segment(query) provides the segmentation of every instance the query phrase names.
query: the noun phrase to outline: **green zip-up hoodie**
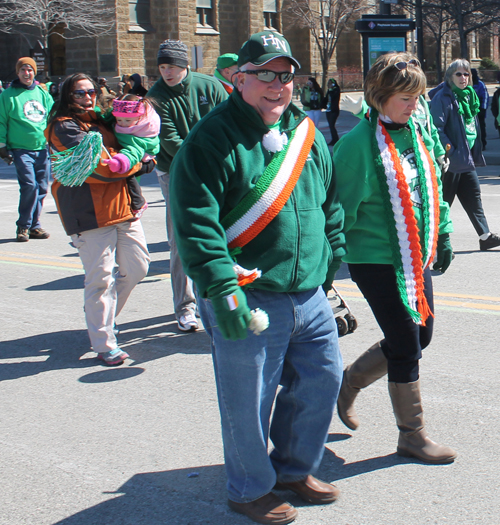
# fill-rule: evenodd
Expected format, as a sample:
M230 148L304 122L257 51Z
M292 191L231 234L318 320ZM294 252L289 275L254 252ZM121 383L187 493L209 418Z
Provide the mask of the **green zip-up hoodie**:
M50 94L38 85L34 84L28 88L19 81L14 81L12 85L0 94L0 145L6 145L7 149L24 149L30 151L39 151L47 147L44 132L47 125L47 118L54 101Z
M160 151L157 157L158 169L165 172L169 171L172 160L193 127L218 104L226 99L228 95L220 82L211 76L193 72L188 69L187 74L180 84L170 88L161 77L148 92L148 96L156 100L159 105L156 109L161 118L160 145Z
M243 100L238 91L234 90L228 101L218 106L193 129L176 156L171 168L170 203L177 245L186 272L195 282L202 296L213 285L235 277L224 231L220 222L254 186L273 157L262 145L262 138L269 130L257 112ZM313 146L292 194L280 212L257 237L242 248L242 252L236 256L237 263L247 269L260 268L263 276L250 285L254 288L278 292L299 292L313 289L324 284L330 266L337 265L344 254L343 211L338 201L331 157L323 136L317 129ZM291 104L281 118L280 129L289 135L307 115Z
M393 264L393 259L382 195L376 174L371 142L373 133L369 121L364 118L355 128L341 138L334 148L333 159L337 175L340 201L345 211L345 228L347 255L343 258L344 262L358 264L364 263L373 264ZM406 162L415 167L414 156L410 130L404 129L389 131L402 163ZM454 230L449 215L449 206L442 198L440 171L438 166L435 162L437 176L440 207L440 218L439 233L449 233ZM420 197L420 189L414 178L409 183L415 216L421 233L423 232L423 219L419 205ZM432 151L434 143L423 128L422 136L429 151Z

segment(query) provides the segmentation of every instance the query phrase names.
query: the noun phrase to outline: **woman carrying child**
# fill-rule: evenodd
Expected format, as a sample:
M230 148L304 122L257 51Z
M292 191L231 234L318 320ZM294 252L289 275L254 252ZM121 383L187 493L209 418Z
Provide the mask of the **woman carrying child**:
M130 356L118 347L115 330L115 317L119 314L133 289L147 274L150 260L142 225L132 212L127 176L147 173L153 170L156 163L134 163L131 169L122 174L111 171L102 161L121 148L109 125L102 120L99 108L96 104L97 86L87 74L77 73L67 78L62 85L59 103L52 109L45 133L53 153L79 147L91 131L101 134L103 145L101 159L92 173L81 186L64 186L56 178L52 185L52 191L63 226L78 250L85 272L84 307L90 342L99 359L107 366L121 365Z

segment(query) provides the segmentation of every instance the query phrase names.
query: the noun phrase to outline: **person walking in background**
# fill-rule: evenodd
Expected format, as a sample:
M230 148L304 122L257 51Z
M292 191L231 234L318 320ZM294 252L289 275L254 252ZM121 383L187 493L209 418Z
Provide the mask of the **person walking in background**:
M134 72L129 78L129 82L131 82L132 86L128 92L128 94L132 94L141 97L145 97L149 91L142 85L142 79L140 75Z
M154 162L144 163L138 162L125 174L114 173L101 161L81 186L64 186L56 179L52 185L52 194L56 203L59 215L67 234L71 236L73 245L77 248L85 271L84 308L90 341L93 349L104 365L111 366L121 365L130 355L118 347L116 336L115 319L121 311L135 286L147 275L150 259L141 222L134 217L126 179L126 175L140 175L154 170ZM88 75L77 73L67 78L62 86L59 105L51 112L46 134L52 149L57 152L80 146L90 132L101 133L104 146L101 155L102 159L108 158L108 152L112 155L119 150L119 144L110 126L101 119L96 106L97 86Z
M179 251L187 272L196 282L201 318L211 340L223 435L229 507L261 524L285 524L294 521L298 511L272 491L292 491L311 504L324 505L337 500L340 490L313 477L321 461L342 374L342 365L335 319L323 288L329 289L344 252L343 213L336 196L336 183L327 144L306 114L291 103L295 67L300 67L283 35L269 31L252 35L239 51L237 85L229 100L216 108L190 133L172 163L170 204ZM269 327L258 336L248 329L252 309L263 308L269 317ZM243 289L234 269L236 258L241 278L246 267L261 275ZM282 177L285 189L264 200L262 188L272 188ZM250 219L253 214L250 203L263 214L254 223ZM268 450L269 437L275 446L270 456Z
M491 107L491 111L494 118L494 125L500 136L500 124L498 121L498 117L500 113L499 108L500 110L499 98L500 100L500 87L497 87L493 95L492 96Z
M480 185L475 167L486 165L482 154L481 133L478 120L480 101L471 84L471 71L469 62L464 59L456 59L446 70L444 82L429 92L431 113L443 147L451 146L449 153L450 165L448 171L442 177L444 200L451 206L457 196L479 237L479 248L483 251L500 246L500 236L490 231L482 205Z
M335 145L339 138L335 125L340 113L340 109L339 108L341 92L339 85L334 78L330 78L327 84L328 90L323 102L323 106L326 111L326 115L331 134L331 142L327 145Z
M477 95L479 99L480 103L480 107L478 115L478 119L481 132L481 139L483 150L485 149L487 144L486 119L486 114L489 104L489 95L485 84L479 78L478 74L477 69L473 68L471 69L472 77L472 82L473 88Z
M30 239L47 239L51 235L41 227L40 218L44 200L48 191L50 172L49 154L44 133L47 123L48 114L54 102L52 96L35 82L37 67L35 61L27 56L18 60L16 67L18 78L12 82L11 86L0 94L0 157L8 164L14 162L20 187L19 216L17 221L16 240L20 242L26 242Z
M196 316L196 301L191 280L185 275L177 250L177 243L172 226L169 199L170 166L177 152L193 127L216 106L228 97L227 93L220 82L214 77L190 71L188 64L188 48L182 41L166 40L160 44L157 59L161 77L149 91L149 96L156 100L158 112L161 119L160 150L157 156L157 174L166 205L166 217L167 235L170 246L170 269L175 313L179 330L187 332L194 331L199 328ZM191 192L192 188L185 186L185 192Z
M319 123L321 115L321 105L324 97L321 89L315 78L309 77L305 85L301 94L301 101L305 112L317 127Z
M340 201L345 211L346 255L343 260L348 263L351 276L367 301L384 335L384 339L376 343L346 368L338 401L338 416L349 429L356 430L360 423L354 407L354 401L361 390L387 374L390 397L399 430L397 454L436 464L453 462L457 455L451 448L437 444L428 437L424 424L419 375L419 364L423 350L430 344L433 328L433 296L430 266L437 250L436 269L445 272L452 260L452 250L448 235L453 231L448 205L442 198L438 164L433 154L433 142L425 129L415 124L412 115L426 86L426 78L417 60L408 53L389 53L379 57L367 75L364 87L365 100L370 108L370 118L365 118L336 144L333 157Z
M228 53L218 57L216 70L214 72L214 77L218 79L221 82L228 94L231 94L234 88L233 84L233 80L234 76L238 69L237 63L238 55L232 53Z

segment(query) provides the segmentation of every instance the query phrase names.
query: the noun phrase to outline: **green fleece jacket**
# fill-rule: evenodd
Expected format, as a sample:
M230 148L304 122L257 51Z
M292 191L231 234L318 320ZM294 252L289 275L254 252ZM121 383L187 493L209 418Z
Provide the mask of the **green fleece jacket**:
M360 123L337 143L334 149L333 157L337 178L339 198L345 212L345 224L344 228L346 239L347 253L342 261L350 263L392 264L393 260L381 190L377 179L371 145L372 130L368 119L362 119ZM414 212L421 232L423 232L423 219L421 211L421 197L418 182L410 131L406 128L389 131L399 155L402 164L410 167L414 176L409 182ZM435 162L438 183L440 204L440 218L439 233L449 233L454 230L449 215L449 206L442 198L440 171L438 166ZM432 152L433 141L423 129L422 136L428 149Z
M156 156L160 149L160 142L159 137L139 137L129 134L119 133L115 131L115 135L121 147L119 153L126 155L130 162L130 166L133 166L142 160L145 155Z
M12 85L0 94L0 146L6 145L7 149L23 149L31 151L39 151L47 147L44 132L47 125L47 118L54 101L50 94L38 85L33 84L29 89L18 81L14 81Z
M169 87L161 77L148 92L148 97L155 99L159 106L156 109L161 118L160 145L160 151L157 156L158 170L168 172L172 161L191 129L218 104L226 99L228 95L220 82L213 77L188 70L187 75L179 85Z
M229 99L215 109L194 128L176 156L171 168L170 203L177 245L186 273L193 279L202 295L212 286L222 281L235 278L233 263L227 246L225 232L219 220L227 215L255 185L272 158L272 154L263 148L262 139L269 130L257 112L243 100L238 91L234 90ZM316 130L313 146L292 194L280 212L259 235L242 248L242 252L236 255L237 263L247 269L260 268L263 276L250 285L254 288L278 292L296 292L309 290L324 284L329 268L338 266L344 253L343 212L337 198L336 183L330 155L323 135ZM280 128L289 135L307 115L291 104L282 116Z

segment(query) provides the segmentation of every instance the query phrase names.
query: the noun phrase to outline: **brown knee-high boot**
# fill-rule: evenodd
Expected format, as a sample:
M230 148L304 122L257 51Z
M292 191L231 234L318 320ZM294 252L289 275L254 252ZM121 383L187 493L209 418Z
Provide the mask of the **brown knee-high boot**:
M409 457L415 457L425 462L436 464L444 464L453 462L457 455L455 451L449 447L437 444L429 438L425 429L420 390L420 380L409 383L399 383L389 382L389 392L398 427L400 431L397 450L398 455Z
M353 363L347 366L344 372L341 388L338 399L337 406L338 415L343 423L352 430L356 430L359 425L359 420L354 407L354 401L361 389L366 387L385 375L387 372L387 360L383 354L379 341L365 352Z

